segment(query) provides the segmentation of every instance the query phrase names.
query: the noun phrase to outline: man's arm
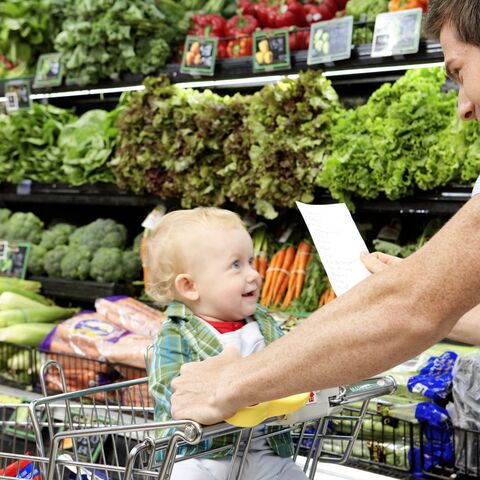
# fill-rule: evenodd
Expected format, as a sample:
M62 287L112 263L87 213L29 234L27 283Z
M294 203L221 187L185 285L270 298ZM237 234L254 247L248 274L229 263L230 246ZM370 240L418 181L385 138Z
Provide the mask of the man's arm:
M447 336L457 319L480 302L480 276L477 269L480 264L480 195L467 203L448 224L421 249L406 259L370 277L342 296L313 314L298 327L259 353L241 359L229 349L225 354L200 363L183 365L180 376L171 383L174 389L172 412L175 418L189 418L205 423L213 423L223 420L244 406L301 392L330 387L353 382L386 370L416 355L432 344Z
M449 339L468 344L475 345L480 345L480 305L477 306L463 315L454 326L448 336Z

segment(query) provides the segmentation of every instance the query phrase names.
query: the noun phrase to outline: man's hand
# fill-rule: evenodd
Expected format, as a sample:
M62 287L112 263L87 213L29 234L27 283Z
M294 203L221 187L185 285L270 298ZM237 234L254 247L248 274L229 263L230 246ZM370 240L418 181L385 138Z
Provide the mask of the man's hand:
M222 353L217 356L209 358L204 361L185 364L181 367L180 375L172 381L173 392L171 413L173 418L178 420L187 419L194 420L205 425L209 425L221 422L235 413L242 405L237 406L229 388L232 384L236 367L241 358L239 351L233 347L227 347Z
M387 268L392 265L396 264L402 261L403 259L390 255L379 252L370 253L362 252L361 257L360 255L361 260L367 269L372 273L376 273L381 271Z

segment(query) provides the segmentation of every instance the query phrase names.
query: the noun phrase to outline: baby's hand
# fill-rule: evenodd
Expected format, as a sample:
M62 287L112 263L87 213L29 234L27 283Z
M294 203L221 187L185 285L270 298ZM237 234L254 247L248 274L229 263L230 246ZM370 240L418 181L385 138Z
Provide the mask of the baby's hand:
M368 252L361 252L360 258L363 263L368 270L372 273L377 273L384 270L390 266L402 261L402 259L397 257L379 252L374 252L369 254Z

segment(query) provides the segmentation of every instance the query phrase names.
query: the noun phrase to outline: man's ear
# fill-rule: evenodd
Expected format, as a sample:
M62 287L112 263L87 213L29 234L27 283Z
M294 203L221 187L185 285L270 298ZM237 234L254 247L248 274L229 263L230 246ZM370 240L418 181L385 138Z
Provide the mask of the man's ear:
M192 301L197 301L199 297L199 293L197 289L193 280L192 276L188 274L179 274L175 279L175 286L176 290L180 296L187 300Z

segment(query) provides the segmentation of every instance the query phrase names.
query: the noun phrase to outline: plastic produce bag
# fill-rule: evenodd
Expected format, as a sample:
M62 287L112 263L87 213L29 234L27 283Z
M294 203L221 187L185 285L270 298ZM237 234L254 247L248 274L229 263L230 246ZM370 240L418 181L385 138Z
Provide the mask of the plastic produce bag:
M425 367L421 369L419 374L412 377L407 384L408 389L413 393L419 393L435 401L444 401L451 391L451 387L453 375L453 368L457 360L458 356L455 352L448 351L437 357L431 356Z
M133 333L154 338L161 328L165 315L161 312L152 308L137 300L126 296L116 296L97 299L95 305L97 312L101 315L110 323Z
M451 416L454 426L463 430L455 430L455 449L456 465L460 472L478 478L480 475L480 459L478 453L480 450L480 353L459 357L454 369L453 386L452 392L454 403L448 405L448 410ZM466 432L465 430L469 430L474 432Z
M82 357L115 363L120 363L139 368L145 369L145 352L148 346L153 342L152 338L131 333L110 323L98 313L92 312L84 312L59 324L46 338L40 346L41 349L56 353L73 354Z

